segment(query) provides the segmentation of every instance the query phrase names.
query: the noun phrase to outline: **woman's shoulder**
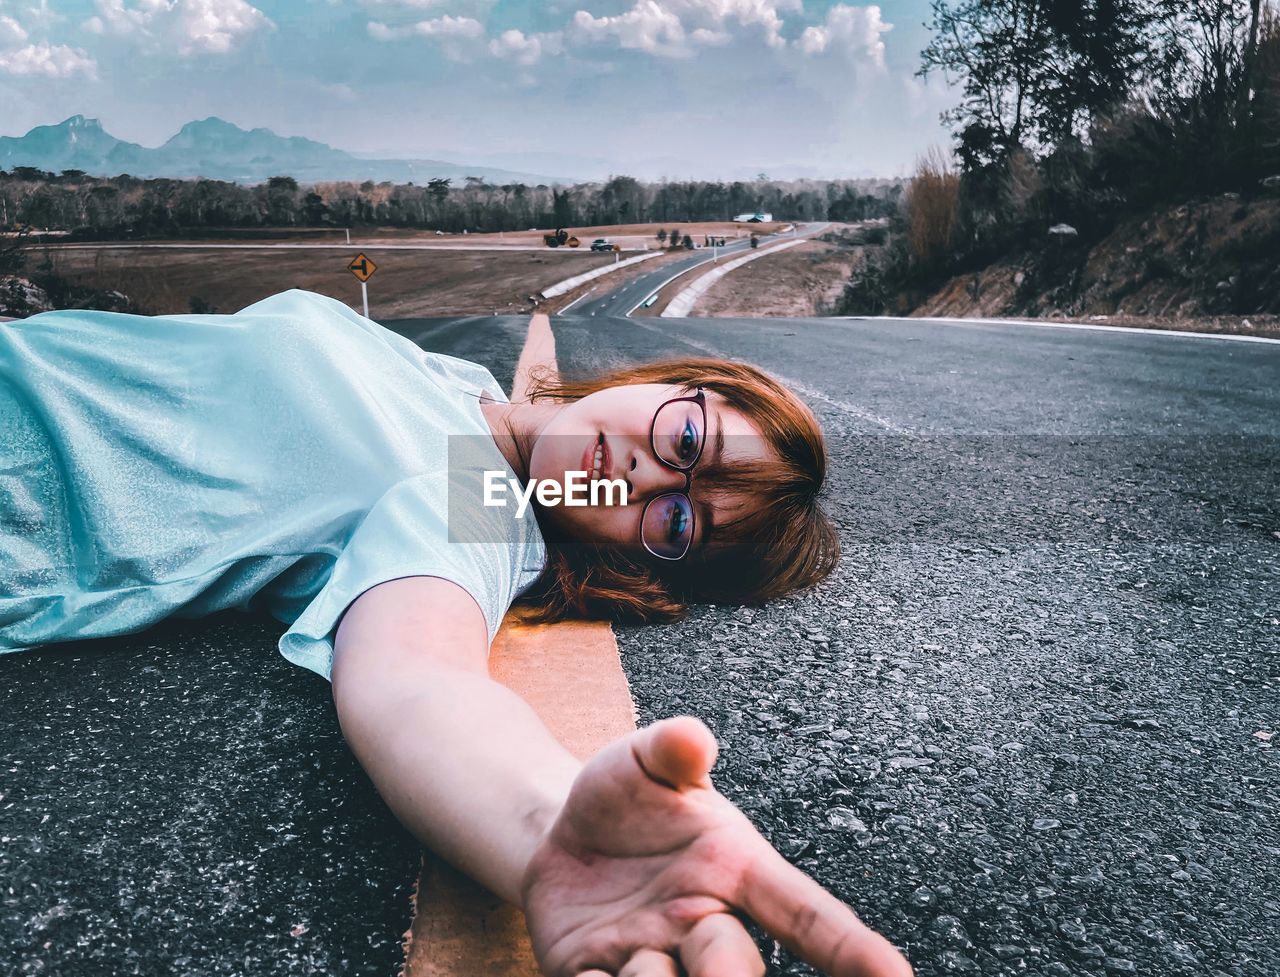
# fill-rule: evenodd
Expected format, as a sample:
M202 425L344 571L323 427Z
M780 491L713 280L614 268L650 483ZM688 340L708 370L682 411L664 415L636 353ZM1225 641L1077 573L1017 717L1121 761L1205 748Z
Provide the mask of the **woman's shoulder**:
M264 323L274 329L294 323L313 331L336 327L345 332L355 331L375 335L384 328L362 316L343 302L330 296L298 288L291 288L254 302L233 314L233 318L240 321Z
M507 397L489 370L477 363L445 354L425 350L409 339L363 316L336 298L299 288L293 288L265 298L244 308L236 316L268 320L279 326L292 322L314 335L317 330L328 328L345 335L360 334L411 362L446 386L486 399L505 402Z

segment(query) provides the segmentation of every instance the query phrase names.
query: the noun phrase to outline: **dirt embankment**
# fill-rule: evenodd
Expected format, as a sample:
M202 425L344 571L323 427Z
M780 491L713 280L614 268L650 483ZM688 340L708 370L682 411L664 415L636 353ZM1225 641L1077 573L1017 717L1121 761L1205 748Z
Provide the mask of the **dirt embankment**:
M827 235L829 239L808 241L774 255L769 255L731 272L711 287L692 312L694 316L723 317L810 317L830 314L842 292L858 260L859 248L841 241L835 235Z
M1280 200L1274 197L1244 201L1233 194L1167 209L1144 218L1126 221L1091 248L1064 241L1034 253L996 263L979 272L954 277L929 299L912 310L912 315L958 317L1041 317L1228 332L1280 334Z

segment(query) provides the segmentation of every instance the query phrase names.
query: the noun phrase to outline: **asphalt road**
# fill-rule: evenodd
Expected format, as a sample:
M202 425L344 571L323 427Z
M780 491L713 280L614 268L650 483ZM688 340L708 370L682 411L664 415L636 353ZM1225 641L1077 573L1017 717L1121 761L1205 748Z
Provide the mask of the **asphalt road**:
M712 259L708 249L699 249L686 258L647 272L614 288L610 288L607 278L602 282L599 292L593 291L570 305L568 313L576 317L627 316L637 307L673 278ZM734 256L750 250L749 238L726 241L726 246L718 249L718 256ZM830 225L825 223L797 225L803 237L819 233ZM793 234L787 233L763 236L759 239L760 246L791 238Z
M723 743L716 781L781 849L907 950L919 973L1272 975L1280 971L1276 750L1254 734L1278 727L1280 345L1016 327L811 320L632 320L594 316L553 319L562 368L580 372L632 358L712 353L751 359L787 378L817 410L831 439L831 506L846 548L839 574L815 593L759 609L701 608L678 626L619 629L623 660L644 722L680 712L703 717ZM417 854L343 746L325 681L281 659L272 623L231 616L0 659L0 974L395 974ZM483 361L507 384L524 334L522 318L391 323L424 346ZM765 940L775 974L807 972Z
M643 722L689 711L707 721L723 744L717 782L794 862L821 880L907 951L919 974L1280 974L1276 752L1259 736L1280 726L1276 692L1280 626L1280 345L1028 327L814 320L560 320L555 326L561 367L590 371L624 356L731 355L761 364L790 380L818 411L831 441L831 510L840 524L845 553L838 575L815 593L755 610L701 609L680 626L621 629L619 641ZM808 973L766 940L779 974Z

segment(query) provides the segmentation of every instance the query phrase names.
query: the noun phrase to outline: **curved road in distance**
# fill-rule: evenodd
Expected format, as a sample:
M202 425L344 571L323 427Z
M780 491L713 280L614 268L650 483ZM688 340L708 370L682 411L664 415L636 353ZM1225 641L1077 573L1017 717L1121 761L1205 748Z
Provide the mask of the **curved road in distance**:
M632 280L600 294L591 293L567 306L561 314L577 316L629 316L632 311L673 278L712 259L708 249L699 248L688 257L647 272ZM749 239L738 239L719 249L719 257L736 256L750 250ZM830 226L830 221L796 225L799 237L810 237L820 233ZM790 231L759 238L761 247L794 237Z

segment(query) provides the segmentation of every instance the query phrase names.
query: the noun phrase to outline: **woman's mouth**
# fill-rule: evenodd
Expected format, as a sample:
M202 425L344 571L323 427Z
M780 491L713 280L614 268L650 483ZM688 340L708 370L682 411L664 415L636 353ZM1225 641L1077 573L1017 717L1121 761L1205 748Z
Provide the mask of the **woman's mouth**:
M610 467L611 454L603 432L601 432L594 441L588 444L582 458L582 470L588 473L588 481L595 481L603 479Z

